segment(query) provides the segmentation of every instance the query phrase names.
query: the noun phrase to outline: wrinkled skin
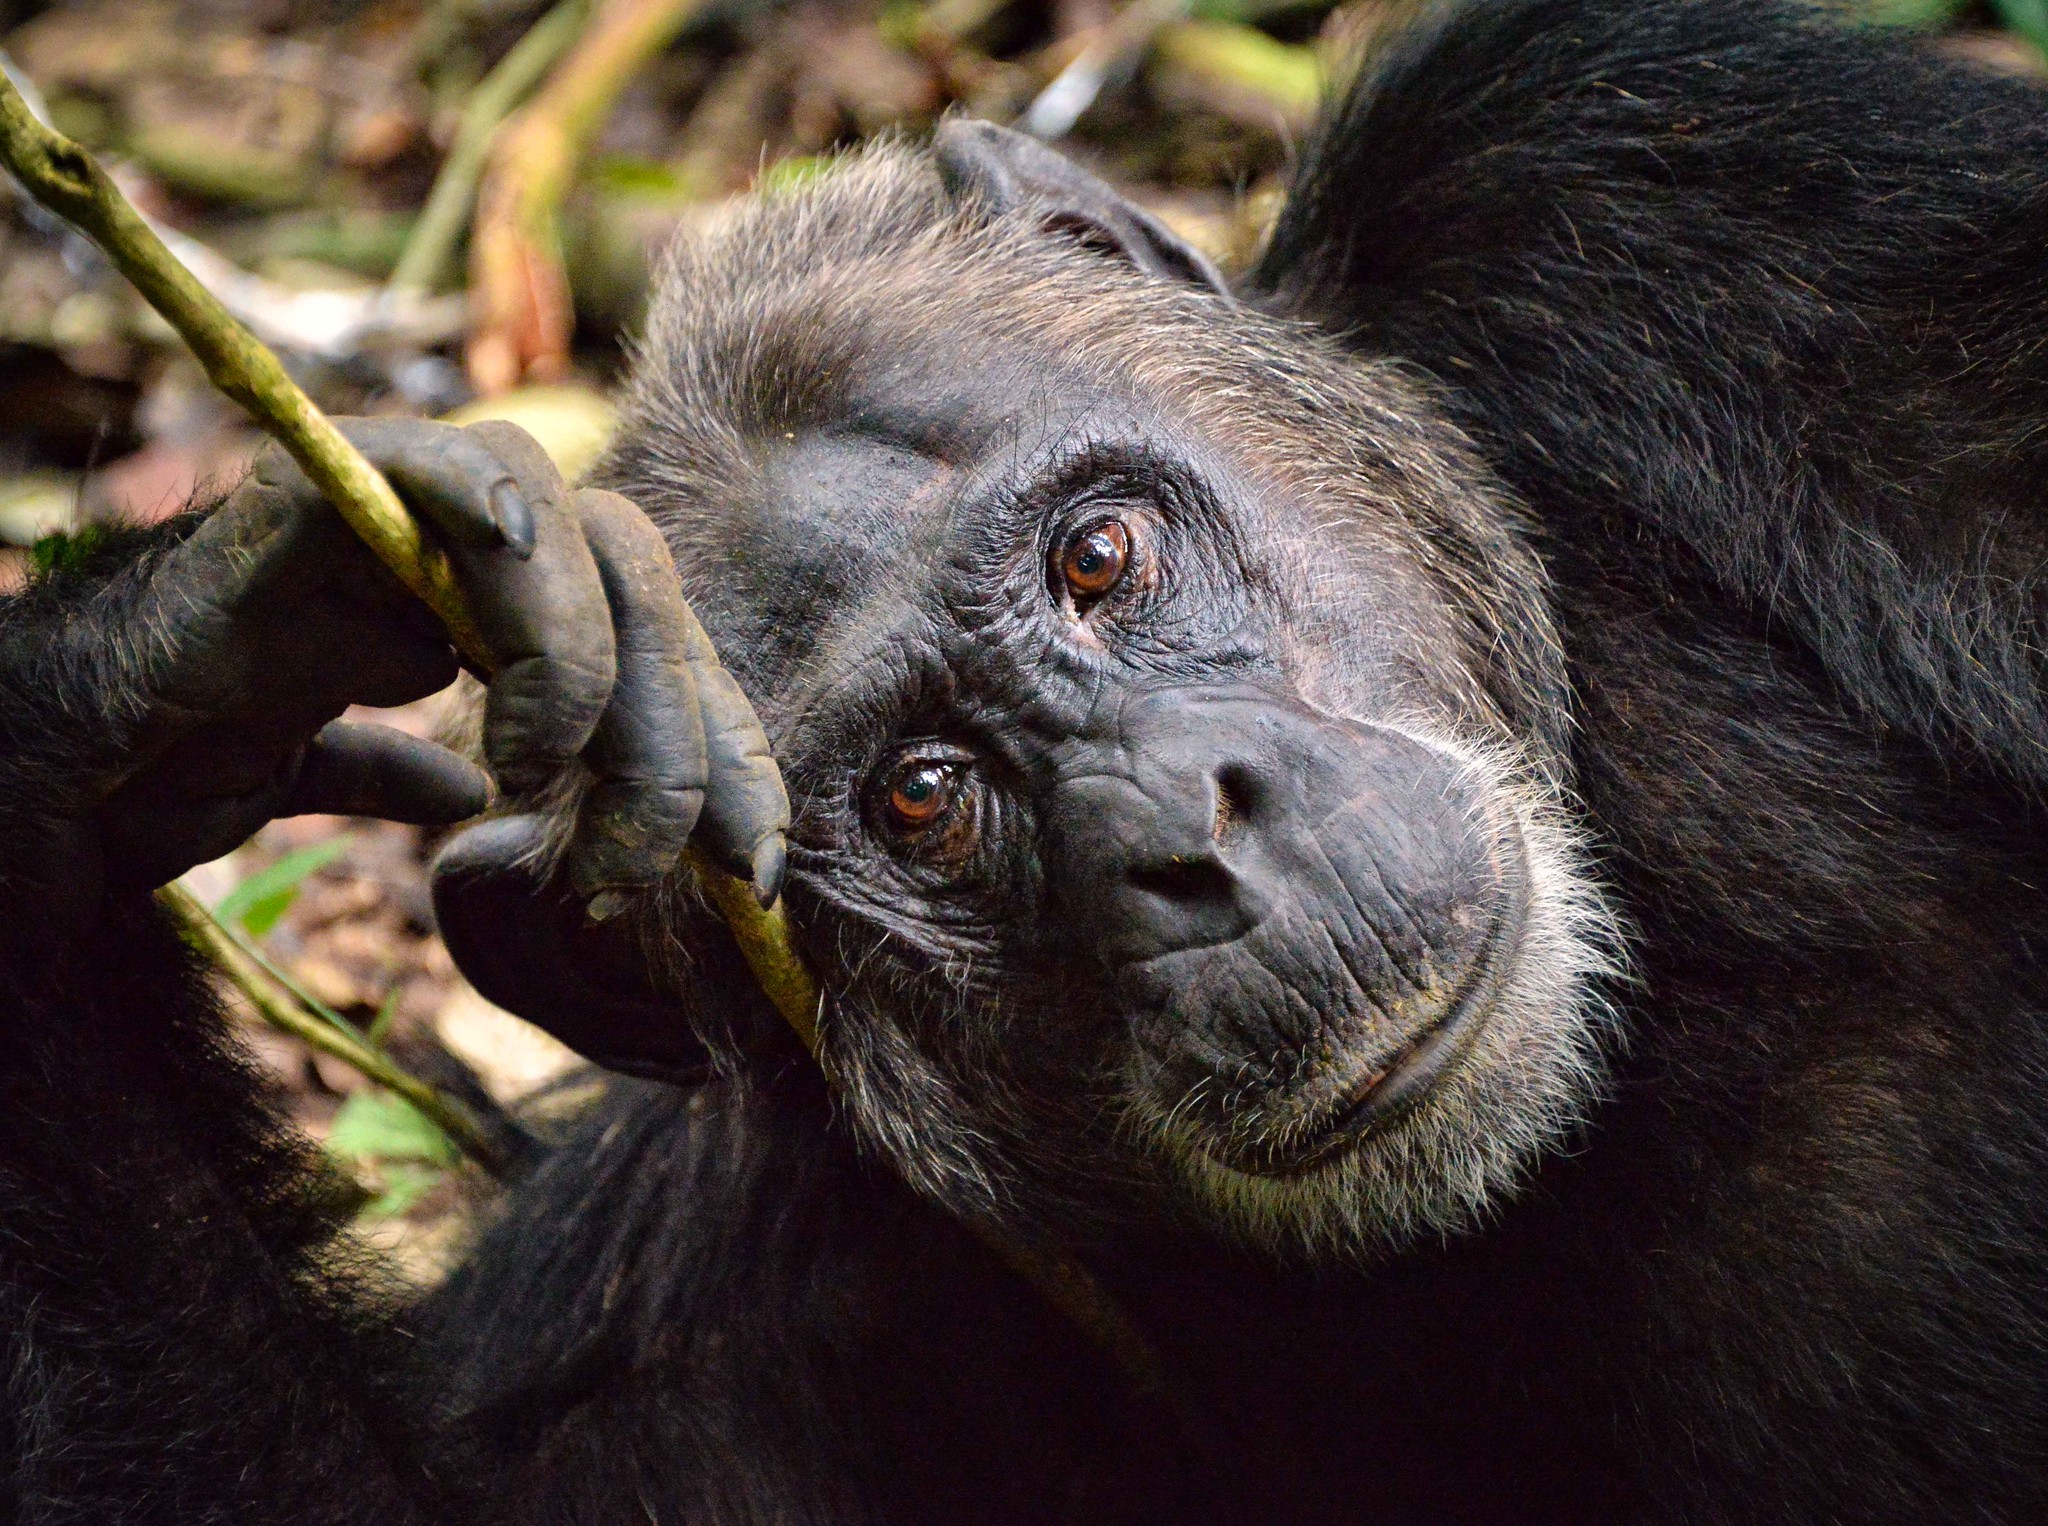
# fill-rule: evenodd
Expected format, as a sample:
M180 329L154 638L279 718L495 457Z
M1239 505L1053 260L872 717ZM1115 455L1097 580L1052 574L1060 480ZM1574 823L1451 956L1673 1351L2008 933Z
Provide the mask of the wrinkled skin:
M1014 1158L962 1159L951 1193L1041 1167L1062 1202L1102 1177L1156 1181L1128 1211L1171 1214L1177 1150L1257 1178L1302 1178L1400 1120L1465 1055L1519 972L1532 885L1523 796L1460 741L1490 725L1502 750L1513 744L1448 663L1466 639L1446 594L1394 520L1399 480L1354 484L1365 546L1318 547L1315 507L1256 462L1220 449L1171 398L1063 367L1055 353L1010 346L994 362L1029 392L986 389L987 354L954 368L933 356L907 356L762 446L758 477L739 494L744 563L702 567L721 641L765 700L801 815L793 838L799 920L826 954L841 1072L880 1089L906 1084L892 1061L862 1053L877 1029L904 1032L943 1068L950 1098L907 1123L921 1131L902 1168L930 1175L931 1136L970 1117ZM1076 593L1072 558L1106 532L1121 570ZM1444 1196L1385 1206L1387 1219L1451 1219L1468 1206ZM756 633L750 622L777 608L834 610L828 625L790 617ZM659 479L631 486L660 515L675 491ZM899 809L905 783L932 796L916 819Z
M960 1214L1003 1217L1061 1237L1184 1217L1285 1250L1369 1256L1420 1231L1467 1223L1574 1119L1592 1083L1601 1018L1589 980L1610 958L1595 895L1557 816L1562 679L1537 567L1489 476L1404 377L1356 367L1297 332L1235 308L1194 253L1055 155L983 124L948 123L934 144L939 186L913 160L876 155L829 194L875 210L834 248L779 254L772 206L674 271L629 425L603 473L665 528L693 603L764 715L794 800L792 911L830 994L823 1056L859 1127L904 1176ZM983 263L971 283L896 259L890 230L921 218L955 228ZM535 971L486 981L493 997L546 1023L569 980ZM717 936L667 902L650 908L644 944L702 949ZM1042 217L1088 238L1007 245L976 224L1031 228ZM722 998L698 999L707 1043L729 1056L757 1040L723 1032ZM1171 370L1125 340L1135 332L1209 353ZM453 947L476 976L489 940L456 934ZM918 313L919 321L878 328L876 312Z

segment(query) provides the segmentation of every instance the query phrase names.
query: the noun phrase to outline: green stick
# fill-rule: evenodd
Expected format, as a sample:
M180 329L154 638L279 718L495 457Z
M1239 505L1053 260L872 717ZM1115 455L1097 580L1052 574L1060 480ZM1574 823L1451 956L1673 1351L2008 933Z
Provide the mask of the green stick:
M441 619L458 648L483 672L492 667L444 553L431 542L380 473L356 450L287 374L278 358L240 324L170 252L84 149L38 120L11 81L0 75L0 161L38 201L88 235L186 341L213 381L289 452L372 551ZM819 989L802 962L780 902L763 911L750 893L692 852L691 857L767 995L809 1045L814 1044Z
M445 558L431 545L385 481L286 376L280 363L179 264L81 147L38 122L11 83L0 77L0 159L38 200L91 237L189 343L214 381L287 448L382 560L438 614L473 661L484 657ZM1057 1248L1039 1249L977 1219L972 1230L1105 1350L1136 1386L1178 1415L1185 1398L1165 1386L1143 1335L1081 1263ZM802 962L780 903L762 910L748 887L716 870L693 848L684 850L732 931L764 992L815 1054L820 990ZM308 1041L328 1045L331 1028L288 999L203 907L174 885L159 893L166 905L278 1026L301 1032ZM689 0L638 0L584 71L608 79L622 55L644 45L652 27L677 22ZM450 1102L364 1043L352 1062L441 1121L422 1096ZM580 112L598 94L572 91Z
M11 82L0 77L0 158L35 199L85 233L185 339L216 386L233 398L288 451L362 539L447 624L457 644L474 657L483 645L463 606L447 557L429 542L390 486L293 382L279 361L170 252L82 147L38 121Z
M181 885L174 884L159 891L159 901L174 914L187 941L209 957L246 994L269 1025L298 1038L316 1050L334 1056L406 1100L450 1136L464 1152L494 1174L504 1170L504 1155L487 1130L466 1105L397 1065L391 1057L338 1019L316 1014L226 928L207 907Z

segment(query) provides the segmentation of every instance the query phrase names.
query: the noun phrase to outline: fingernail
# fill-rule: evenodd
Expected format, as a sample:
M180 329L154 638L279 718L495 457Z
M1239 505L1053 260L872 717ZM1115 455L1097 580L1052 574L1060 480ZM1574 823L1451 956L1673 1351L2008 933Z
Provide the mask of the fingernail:
M626 897L618 891L608 890L594 895L585 907L585 914L588 922L599 923L609 921L625 910L627 905Z
M787 854L785 839L781 833L773 833L757 847L752 857L751 872L754 893L759 904L765 909L773 905L780 893L785 875Z
M489 503L492 514L507 547L521 560L529 558L534 550L536 531L532 510L514 482L508 478L498 482L490 490Z

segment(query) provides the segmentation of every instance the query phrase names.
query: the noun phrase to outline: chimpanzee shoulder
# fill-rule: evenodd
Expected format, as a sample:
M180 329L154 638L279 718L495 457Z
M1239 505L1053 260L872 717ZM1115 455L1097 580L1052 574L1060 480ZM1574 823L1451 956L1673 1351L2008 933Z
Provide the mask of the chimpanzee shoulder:
M1576 783L1635 939L1637 990L1625 1000L1631 1046L1582 1157L1545 1168L1545 1189L1508 1213L1501 1244L1526 1239L1500 1286L1559 1300L1594 1407L1623 1394L1644 1495L1687 1519L1941 1518L1965 1498L1997 1519L2025 1519L2047 1488L2039 1385L2043 1115L2041 836L2041 490L2048 363L2024 314L2043 310L2048 105L2035 87L1988 77L1898 35L1848 29L1820 10L1773 6L1532 3L1451 10L1363 77L1322 128L1253 284L1256 298L1421 368L1522 502L1546 559L1577 694ZM1547 1267L1534 1244L1579 1246Z
M1364 351L1402 355L1440 381L1447 406L1537 513L1542 534L1607 549L1632 536L1634 565L1695 573L1798 631L1855 701L1884 723L1975 754L2037 786L2048 736L2032 659L2043 529L2021 522L1988 542L1980 506L2038 504L2048 363L2028 321L2048 290L2038 251L2048 233L2048 117L2038 87L1940 56L1912 33L1849 24L1823 6L1510 0L1445 8L1356 79L1309 146L1252 287L1260 300L1336 328ZM1921 554L1941 568L1942 587L1915 581Z

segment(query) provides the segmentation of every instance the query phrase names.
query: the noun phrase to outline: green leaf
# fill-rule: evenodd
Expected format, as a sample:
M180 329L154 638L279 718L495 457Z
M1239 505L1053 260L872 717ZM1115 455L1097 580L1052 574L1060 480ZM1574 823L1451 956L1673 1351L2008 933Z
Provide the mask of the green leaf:
M446 1174L443 1170L412 1163L396 1163L381 1168L382 1190L359 1210L358 1218L373 1221L399 1216L413 1206L439 1183Z
M30 561L33 572L40 577L59 572L83 571L104 538L104 532L97 526L87 525L74 532L58 532L40 537L31 546Z
M221 899L214 911L219 920L230 925L239 922L252 937L263 937L277 922L295 900L304 881L321 868L342 856L353 842L351 835L343 834L286 854L274 863L242 880Z
M796 191L834 172L839 166L839 161L829 155L791 155L771 163L760 173L755 186L756 193L765 197Z
M1154 43L1155 59L1205 85L1252 93L1282 112L1306 121L1321 101L1325 82L1322 63L1312 48L1283 43L1251 27L1229 22L1189 21L1162 28Z
M1868 21L1879 25L1931 29L1948 24L1961 8L1963 0L1858 0L1856 10Z
M1189 11L1196 19L1242 23L1256 23L1277 15L1293 11L1317 15L1335 7L1319 0L1250 0L1194 0Z
M689 200L689 189L686 178L672 164L633 156L609 155L598 158L584 170L584 182L612 194L650 199L660 203Z
M344 1101L327 1135L327 1149L348 1164L374 1164L385 1177L384 1163L404 1162L445 1167L455 1164L461 1156L457 1145L440 1127L403 1098L381 1089L355 1092Z
M1991 0L1991 8L2004 25L2048 54L2048 0Z

